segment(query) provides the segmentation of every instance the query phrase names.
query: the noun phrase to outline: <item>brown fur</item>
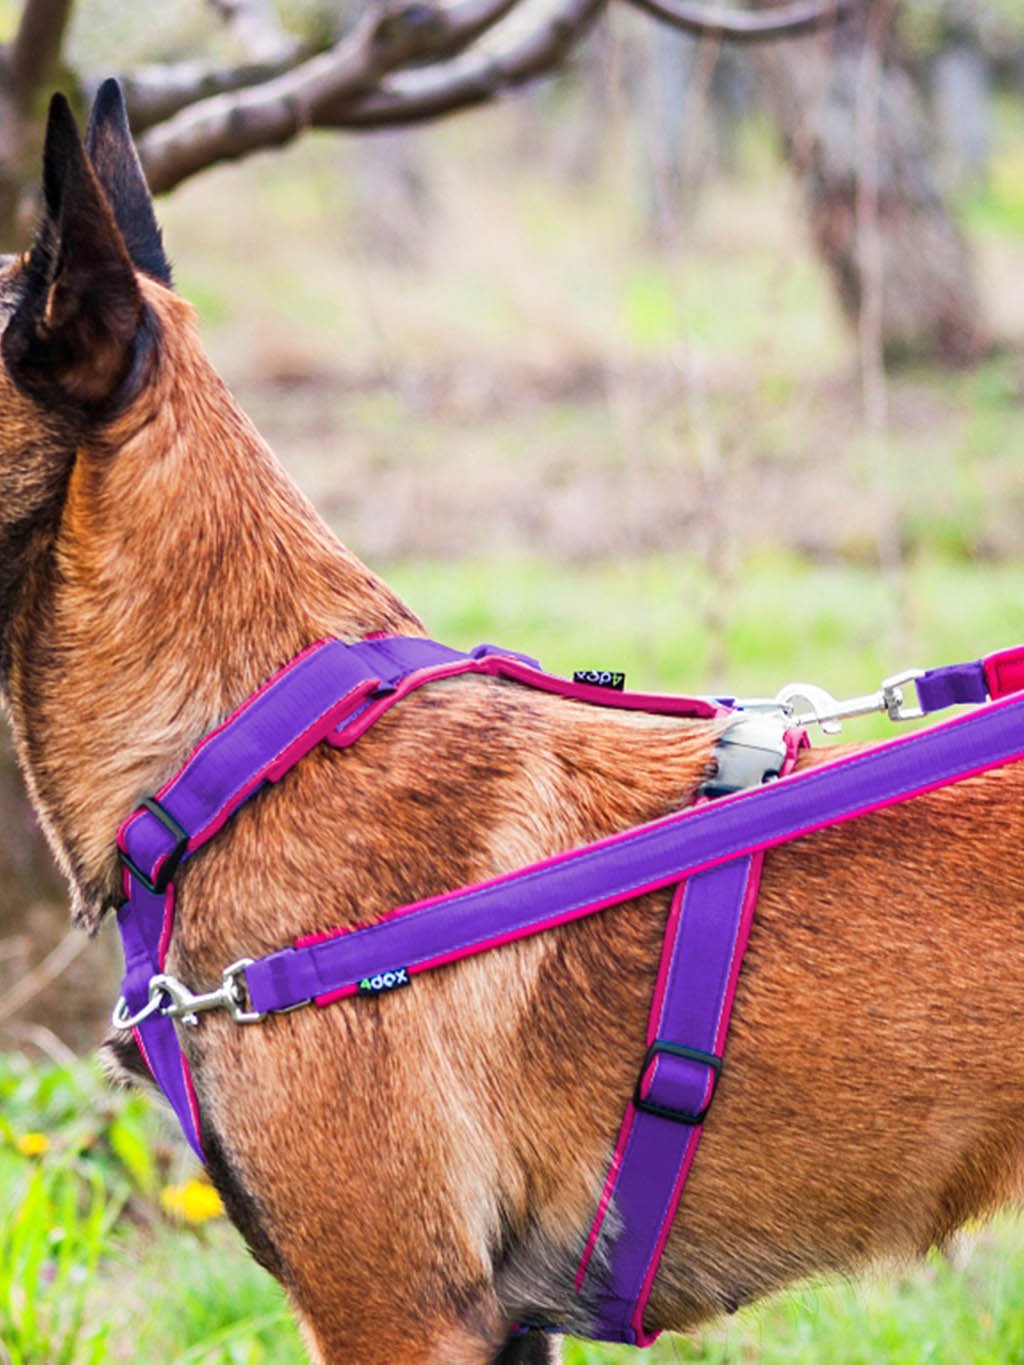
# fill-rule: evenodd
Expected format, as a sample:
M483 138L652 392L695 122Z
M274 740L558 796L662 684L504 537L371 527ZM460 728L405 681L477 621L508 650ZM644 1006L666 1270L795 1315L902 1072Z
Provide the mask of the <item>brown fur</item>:
M638 1062L667 899L658 895L424 977L397 995L275 1017L249 1029L212 1014L182 1036L194 1070L213 1176L256 1255L285 1283L318 1360L386 1365L545 1361L549 1343L534 1336L500 1354L510 1323L542 1313L585 1331L587 1306L574 1303L570 1281ZM1024 976L1021 880L1013 826L1024 799L1024 775L1014 767L819 834L769 854L720 1088L650 1303L648 1326L679 1330L806 1275L918 1252L1020 1192L1024 1089L1013 1027ZM75 916L91 928L119 898L114 836L121 818L176 770L198 738L311 639L422 629L413 614L333 537L281 469L203 357L190 307L145 274L132 273L142 319L126 352L121 312L99 350L80 342L105 324L80 298L53 395L18 366L54 338L33 332L0 371L0 625L5 691L28 787L71 885ZM169 968L198 990L215 985L226 962L275 950L300 933L376 917L397 904L482 878L667 812L690 801L709 766L715 727L596 711L494 680L458 679L417 693L392 710L349 752L320 749L250 805L182 872ZM59 325L32 312L32 289L51 290L50 262L12 261L0 276L0 306L21 330ZM69 167L60 212L102 191L65 148ZM120 231L94 207L92 235Z

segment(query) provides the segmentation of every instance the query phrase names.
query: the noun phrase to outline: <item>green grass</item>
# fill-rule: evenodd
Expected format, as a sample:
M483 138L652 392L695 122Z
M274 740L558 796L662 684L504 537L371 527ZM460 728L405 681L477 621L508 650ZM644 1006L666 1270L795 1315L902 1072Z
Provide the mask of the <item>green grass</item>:
M888 582L870 567L836 564L809 567L792 556L762 554L743 561L725 582L713 583L698 562L678 555L581 566L509 559L392 565L386 576L421 615L434 635L462 647L489 640L532 653L550 670L564 673L583 667L623 668L632 687L773 695L786 681L815 681L837 694L851 695L873 689L884 676L911 666L929 666L973 657L1024 638L1024 564L986 565L932 558L911 560L899 582ZM722 618L720 655L712 672L708 612ZM883 732L877 726L850 732L862 736Z
M106 1133L118 1117L138 1127L152 1145L154 1167L167 1165L162 1140L144 1101L111 1096L88 1067L28 1066L23 1059L0 1056L10 1134L43 1133L51 1138L50 1150L35 1158L19 1155L10 1137L0 1147L3 1199L0 1221L0 1341L13 1365L106 1365L110 1362L160 1361L170 1365L302 1365L306 1359L281 1291L248 1257L230 1227L217 1221L197 1228L170 1227L113 1153ZM1024 1225L1006 1217L963 1235L950 1259L936 1252L920 1265L854 1283L812 1285L756 1306L690 1337L664 1337L646 1357L655 1365L686 1361L712 1365L880 1365L1004 1365L1024 1358ZM569 1342L566 1365L623 1365L638 1358L626 1349ZM47 1098L75 1093L105 1119L71 1142L67 1114Z

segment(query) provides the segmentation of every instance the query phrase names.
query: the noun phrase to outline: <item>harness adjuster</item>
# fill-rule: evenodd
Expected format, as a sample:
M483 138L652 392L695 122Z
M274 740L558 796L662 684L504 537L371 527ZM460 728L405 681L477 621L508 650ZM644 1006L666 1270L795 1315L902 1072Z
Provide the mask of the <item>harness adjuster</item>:
M697 1126L703 1123L714 1097L722 1065L722 1059L713 1053L656 1038L648 1049L639 1073L632 1101L638 1110L689 1126ZM644 1096L644 1084L659 1055L675 1057L708 1066L712 1080L711 1091L702 1107L696 1112L689 1111L667 1104L654 1102Z
M187 849L189 835L170 813L163 808L155 798L147 797L142 801L140 809L145 807L176 839L175 847L161 860L155 878L150 878L132 859L125 849L118 847L119 858L128 871L151 894L163 894L172 880Z

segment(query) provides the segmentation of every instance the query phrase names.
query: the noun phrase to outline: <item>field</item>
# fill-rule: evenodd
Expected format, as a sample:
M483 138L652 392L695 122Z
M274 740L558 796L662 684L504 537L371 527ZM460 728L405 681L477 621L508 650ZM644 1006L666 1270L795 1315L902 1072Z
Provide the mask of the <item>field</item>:
M386 249L382 224L363 221L366 146L313 139L286 164L270 158L208 174L161 207L181 292L196 303L209 350L256 422L341 536L414 604L437 637L459 646L490 639L536 654L555 672L593 665L626 669L631 685L765 695L798 676L853 695L904 666L961 660L1024 638L1024 137L1018 109L1003 109L991 183L964 204L998 347L969 375L908 369L890 377L885 436L865 433L853 349L803 237L797 200L762 129L745 132L733 176L708 184L670 254L643 241L628 193L638 157L623 133L612 136L592 177L575 181L558 174L529 103L412 141L430 201ZM296 1365L305 1359L278 1288L250 1262L161 1115L144 1100L110 1094L87 1062L0 1057L0 1360L15 1365L91 1365L148 1360L185 1365ZM1006 1218L874 1283L806 1287L695 1337L659 1344L651 1362L1000 1363L1024 1359L1024 1229ZM625 1362L629 1353L572 1344L569 1365Z

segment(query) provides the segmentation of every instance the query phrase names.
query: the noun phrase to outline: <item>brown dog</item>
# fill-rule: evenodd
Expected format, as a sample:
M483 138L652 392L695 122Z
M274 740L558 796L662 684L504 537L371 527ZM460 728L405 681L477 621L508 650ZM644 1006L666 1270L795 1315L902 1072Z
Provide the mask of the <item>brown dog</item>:
M176 296L116 89L103 88L83 151L65 103L54 101L44 157L44 218L30 254L3 262L0 461L0 622L4 689L28 788L71 887L76 920L92 928L121 897L114 835L121 819L178 768L197 740L288 659L317 637L421 631L417 618L330 534L230 398L200 350L191 308ZM213 1178L256 1257L285 1284L317 1360L454 1365L547 1358L543 1338L502 1349L510 1323L535 1314L587 1331L571 1282L626 1099L634 1084L668 897L658 895L430 974L406 992L280 1016L244 1030L221 1013L186 1031ZM882 1255L917 1253L1019 1192L1024 1131L1024 1067L1014 1028L1024 982L1024 883L1016 841L1024 781L1013 767L805 839L769 854L720 1088L649 1306L648 1327L681 1329L816 1271L855 1269ZM714 727L591 709L492 679L460 679L412 694L344 755L323 745L247 807L182 873L169 969L197 990L215 987L227 962L276 950L301 934L361 920L663 814L690 801L710 762Z

